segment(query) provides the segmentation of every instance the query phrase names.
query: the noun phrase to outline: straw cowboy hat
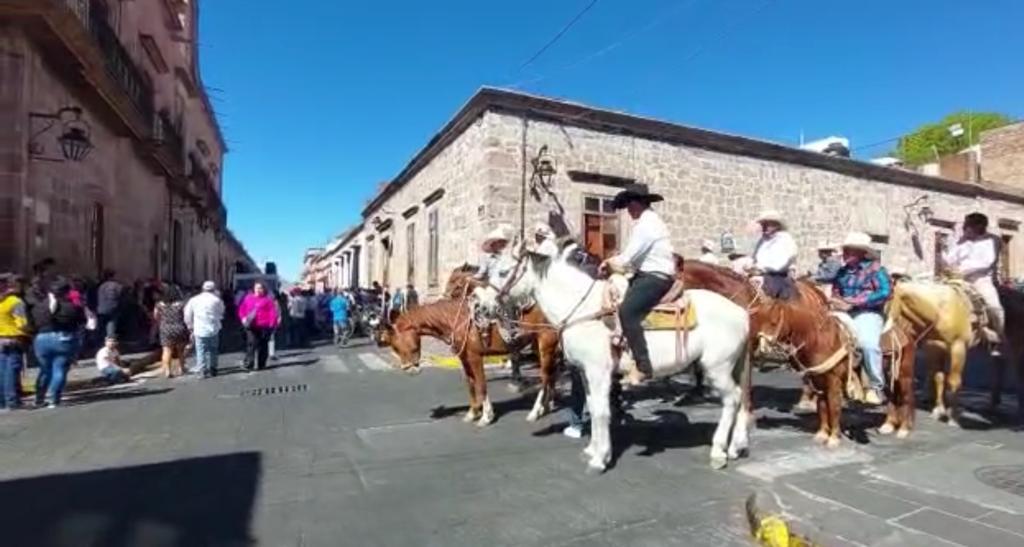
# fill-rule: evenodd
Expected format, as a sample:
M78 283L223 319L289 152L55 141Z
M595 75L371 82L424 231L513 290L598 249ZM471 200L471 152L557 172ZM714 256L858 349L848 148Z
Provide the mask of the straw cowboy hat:
M665 200L660 194L650 192L647 184L637 183L631 183L626 186L624 190L620 191L614 198L612 204L614 209L620 209L624 208L632 201L641 201L649 204Z
M760 213L756 219L757 224L762 224L768 222L773 222L782 226L786 225L781 213L776 210L765 210Z
M486 252L493 252L493 245L500 242L508 242L511 240L514 229L509 224L500 224L489 233L485 237L481 247Z
M714 242L710 239L703 239L701 243L701 247L702 249L706 249L710 251L714 250L715 246Z
M873 251L871 244L871 238L868 234L861 232L850 232L846 237L842 245L842 249L852 249L861 250L869 252Z
M830 242L820 242L817 248L818 251L823 251L827 250L830 251L834 251L838 248L834 243Z

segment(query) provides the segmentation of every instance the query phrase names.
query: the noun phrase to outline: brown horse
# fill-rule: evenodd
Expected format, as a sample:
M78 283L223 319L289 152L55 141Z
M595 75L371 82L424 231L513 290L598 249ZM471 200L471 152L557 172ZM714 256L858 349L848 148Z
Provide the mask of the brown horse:
M686 261L682 268L683 279L687 288L701 288L718 293L749 310L751 319L750 332L768 335L776 341L795 348L791 358L796 369L803 375L806 386L825 397L818 397L816 402L819 424L815 439L832 447L839 445L840 419L846 379L852 371L853 361L842 325L829 313L826 297L812 284L805 281L797 281L798 297L794 302L775 301L760 294L746 278L730 269L695 261ZM750 379L749 372L744 380L745 396L749 400ZM752 336L747 350L753 354L758 337Z
M479 426L489 425L495 418L493 407L488 397L484 363L484 356L508 354L509 350L495 325L491 325L486 337L481 334L475 324L471 307L465 300L443 300L414 308L399 316L394 323L381 332L378 343L383 346L390 346L398 356L403 370L416 370L421 358L420 336L427 335L447 342L461 362L469 394L469 409L465 417L466 422L476 421ZM522 315L523 329L534 343L540 365L541 388L534 406L527 418L532 422L549 411L554 391L556 356L559 342L557 332L550 328L539 309L533 308Z

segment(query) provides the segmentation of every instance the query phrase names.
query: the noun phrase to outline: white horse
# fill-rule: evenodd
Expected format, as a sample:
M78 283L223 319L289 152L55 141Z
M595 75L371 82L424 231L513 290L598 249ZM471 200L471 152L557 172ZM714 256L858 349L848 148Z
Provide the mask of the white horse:
M492 276L491 286L501 288L500 297L520 298L531 295L551 323L557 327L564 326L562 336L564 357L570 365L583 367L589 388L588 403L591 417L591 442L582 452L591 471L603 472L610 462L612 450L610 434L610 389L617 363L612 354L612 330L596 316L601 312L607 281L596 280L565 260L573 251L574 243L554 257L532 253L522 254L516 267ZM749 446L748 411L741 403L741 389L736 381L746 356L749 320L746 310L718 294L704 290L686 290L685 294L691 304L696 306L697 324L687 335L681 361L677 360L677 335L675 331L648 331L646 335L655 376L663 377L681 372L697 360L723 401L723 410L713 437L710 455L711 467L718 469L744 454ZM484 305L496 305L499 293L493 289L478 291L478 297Z

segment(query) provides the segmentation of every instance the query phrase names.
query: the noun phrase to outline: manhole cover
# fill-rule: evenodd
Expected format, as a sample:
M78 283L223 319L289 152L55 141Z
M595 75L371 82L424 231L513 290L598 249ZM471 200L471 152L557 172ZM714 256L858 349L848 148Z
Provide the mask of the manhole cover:
M1009 465L1005 466L987 466L976 469L974 473L976 478L983 483L989 486L1020 496L1024 497L1024 465Z
M308 389L308 384L298 384L294 385L272 386L257 388L241 392L241 396L246 397L259 397L273 395L281 395L306 392Z

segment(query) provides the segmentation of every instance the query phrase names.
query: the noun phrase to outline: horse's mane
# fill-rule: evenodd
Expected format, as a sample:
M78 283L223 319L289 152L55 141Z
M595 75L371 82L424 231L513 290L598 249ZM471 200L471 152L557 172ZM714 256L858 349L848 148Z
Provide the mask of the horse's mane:
M465 274L470 273L476 273L479 269L478 265L473 265L466 262L459 266L454 269L452 273L454 274L459 273Z

